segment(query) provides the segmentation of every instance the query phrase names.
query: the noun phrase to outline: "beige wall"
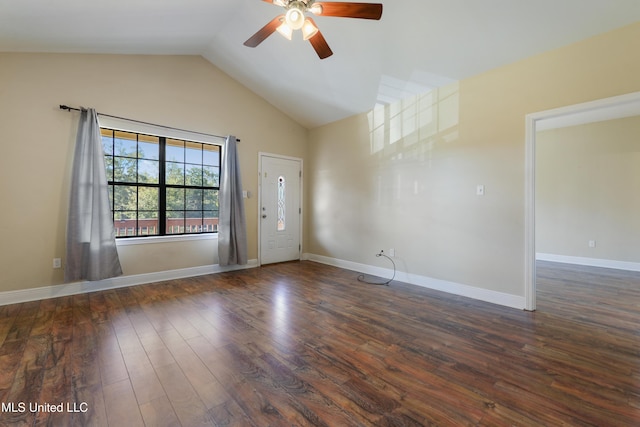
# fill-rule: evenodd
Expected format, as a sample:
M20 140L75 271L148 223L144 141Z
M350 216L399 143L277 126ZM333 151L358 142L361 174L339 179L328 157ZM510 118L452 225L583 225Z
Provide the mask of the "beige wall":
M306 158L307 131L299 125L200 57L187 56L68 55L48 54L0 54L0 202L0 291L17 290L62 283L62 270L52 270L52 258L63 258L70 169L78 115L58 110L58 104L93 107L100 112L186 129L220 135L233 134L242 140L239 146L244 187L255 195L246 201L249 241L249 258L257 258L257 152L261 151ZM217 264L216 240L127 246L119 249L125 275Z
M640 262L640 161L640 116L612 120L538 132L536 136L536 249L538 253L630 262ZM595 247L588 247L590 239L596 242Z
M388 262L373 255L380 249L395 248L398 268L409 273L524 297L524 147L526 114L640 90L640 23L628 27L481 74L417 99L413 108L420 116L412 120L410 112L400 113L406 107L393 105L380 115L383 125L376 119L376 113L360 115L312 130L310 134L310 192L314 197L309 226L312 231L309 252L350 261L388 267ZM485 185L485 196L476 196L477 185ZM408 132L398 131L398 113Z
M58 110L58 103L95 107L98 111L181 128L222 135L233 133L243 140L240 145L244 187L256 196L246 201L249 235L249 258L257 258L257 151L270 152L304 158L307 184L304 252L367 264L388 265L373 256L380 249L395 248L400 271L520 296L524 295L524 116L529 113L640 90L640 23L491 71L403 103L346 119L309 132L200 57L25 54L0 54L0 199L2 203L0 218L0 292L62 283L62 271L51 269L52 258L64 256L64 239L71 157L77 116ZM215 241L188 242L120 247L126 275L216 264ZM485 185L486 195L476 196L477 185Z

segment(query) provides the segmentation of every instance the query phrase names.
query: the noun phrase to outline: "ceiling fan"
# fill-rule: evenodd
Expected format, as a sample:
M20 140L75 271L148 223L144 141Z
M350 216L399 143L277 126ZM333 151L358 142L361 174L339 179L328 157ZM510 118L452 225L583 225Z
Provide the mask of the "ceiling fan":
M244 45L250 47L256 47L273 33L277 31L291 41L293 30L301 29L304 40L309 40L320 59L324 59L332 55L333 53L322 34L317 27L312 18L305 16L306 11L318 16L327 16L379 20L382 14L382 4L373 3L331 2L309 0L261 0L285 8L286 12L273 19L246 41Z

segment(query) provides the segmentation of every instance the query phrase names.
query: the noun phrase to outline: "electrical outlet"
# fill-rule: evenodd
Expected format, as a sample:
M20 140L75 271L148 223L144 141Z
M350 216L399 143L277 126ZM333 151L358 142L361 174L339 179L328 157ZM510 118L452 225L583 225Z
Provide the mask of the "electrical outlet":
M395 257L395 248L391 248L390 250L389 248L389 256L394 257Z
M53 268L56 269L62 268L61 267L61 259L59 258L54 258L53 261Z
M588 244L589 248L595 248L596 246L596 241L594 240L589 240Z

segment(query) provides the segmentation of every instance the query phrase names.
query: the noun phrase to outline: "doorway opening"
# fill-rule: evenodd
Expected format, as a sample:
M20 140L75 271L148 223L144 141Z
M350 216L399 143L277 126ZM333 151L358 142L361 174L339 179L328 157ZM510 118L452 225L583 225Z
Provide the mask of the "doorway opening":
M536 309L536 256L535 233L535 178L536 156L536 131L557 127L561 127L634 116L640 114L640 91L628 94L560 108L530 114L526 116L525 158L525 258L524 268L525 298L525 310L532 311Z

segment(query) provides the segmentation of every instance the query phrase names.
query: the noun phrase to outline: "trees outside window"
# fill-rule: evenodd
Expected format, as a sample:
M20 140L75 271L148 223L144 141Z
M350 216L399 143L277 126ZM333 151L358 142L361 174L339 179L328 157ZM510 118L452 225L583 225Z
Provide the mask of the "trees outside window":
M113 218L117 237L130 237L203 233L217 232L218 218L218 199L221 151L220 146L196 142L101 128Z

